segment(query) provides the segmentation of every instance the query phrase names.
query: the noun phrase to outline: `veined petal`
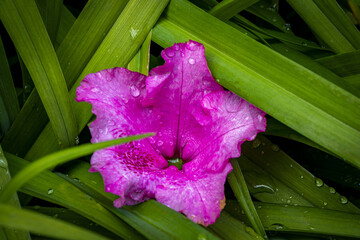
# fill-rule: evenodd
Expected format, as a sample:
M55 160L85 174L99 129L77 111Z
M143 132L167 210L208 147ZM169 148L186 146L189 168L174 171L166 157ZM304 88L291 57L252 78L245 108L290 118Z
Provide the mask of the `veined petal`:
M92 143L147 132L156 132L156 135L150 138L98 151L93 154L91 161L92 166L91 171L99 171L104 178L105 190L121 197L114 202L115 207L134 204L153 198L175 210L184 213L195 222L207 225L214 223L224 205L224 185L227 175L232 169L228 158L240 156L240 143L254 138L258 132L264 131L266 124L265 113L250 104L236 95L223 89L211 75L206 62L203 45L192 41L184 44L177 44L161 52L166 64L151 70L149 77L121 68L108 69L87 76L77 90L77 101L86 101L93 105L92 111L98 117L89 127L93 137ZM181 171L174 166L168 167L168 159L181 157L185 163Z

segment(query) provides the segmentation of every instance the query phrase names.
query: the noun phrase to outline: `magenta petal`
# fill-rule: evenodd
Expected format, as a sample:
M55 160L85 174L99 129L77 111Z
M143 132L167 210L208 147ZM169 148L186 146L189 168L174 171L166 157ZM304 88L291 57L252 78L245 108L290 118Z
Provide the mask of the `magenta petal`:
M266 124L265 113L234 94L225 90L215 81L207 67L203 45L191 41L184 44L177 44L161 52L166 64L151 70L149 77L121 68L108 69L86 76L77 91L77 101L86 101L93 105L92 111L98 117L89 127L93 137L92 143L147 132L156 132L154 137L98 151L93 154L91 161L92 166L91 171L99 171L104 178L105 190L120 196L113 204L117 207L135 204L153 198L171 208L184 214L195 222L207 225L214 223L224 205L224 185L227 175L232 169L228 159L240 156L240 146L243 141L254 139L257 133L265 130ZM168 159L182 157L185 163L181 171L174 166L168 167Z

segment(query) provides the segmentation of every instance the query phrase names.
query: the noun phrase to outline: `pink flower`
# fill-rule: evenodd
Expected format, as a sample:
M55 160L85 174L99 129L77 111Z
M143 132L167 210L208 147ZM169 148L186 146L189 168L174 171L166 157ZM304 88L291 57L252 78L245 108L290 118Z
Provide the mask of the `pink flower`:
M225 204L224 185L227 175L232 169L229 158L240 157L240 145L246 140L253 140L258 132L265 131L266 124L265 113L231 92L225 90L214 80L207 66L203 45L193 41L180 43L166 49L161 53L166 63L152 70L148 77L122 68L107 69L96 73L87 75L77 90L77 101L85 101L93 105L92 111L98 117L90 125L93 143L126 136L148 132L156 132L155 136L142 140L95 152L92 157L90 171L102 173L106 191L118 195L119 199L113 201L116 207L136 204L153 198L165 205L184 214L193 221L206 226L215 222ZM179 159L184 163L181 170L171 164Z

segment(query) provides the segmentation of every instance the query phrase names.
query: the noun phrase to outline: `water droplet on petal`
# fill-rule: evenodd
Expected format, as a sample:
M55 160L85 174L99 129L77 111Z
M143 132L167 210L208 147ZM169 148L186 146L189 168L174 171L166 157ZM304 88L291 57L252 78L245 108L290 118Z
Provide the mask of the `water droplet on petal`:
M48 189L48 190L47 194L50 195L54 193L54 190L52 189Z
M138 97L140 94L140 90L134 85L133 84L130 88L130 94L134 97Z
M158 145L159 147L163 145L163 141L159 140L157 143L157 147Z
M227 99L226 100L225 107L227 111L231 113L235 113L240 111L241 104L241 100L240 99L237 95L230 93Z
M165 54L169 57L171 58L174 57L175 53L173 48L168 48L165 50Z
M99 89L95 87L96 88L91 88L91 92L97 93L98 91L99 93Z
M191 63L191 65L195 64L196 60L195 62L195 59L190 58L188 61L190 65Z
M180 48L178 44L175 44L175 50L179 50L179 48Z
M198 44L196 42L190 41L186 44L186 48L192 51L196 50L197 48L198 50Z
M322 187L324 183L323 182L321 179L317 178L315 178L315 183L317 187Z

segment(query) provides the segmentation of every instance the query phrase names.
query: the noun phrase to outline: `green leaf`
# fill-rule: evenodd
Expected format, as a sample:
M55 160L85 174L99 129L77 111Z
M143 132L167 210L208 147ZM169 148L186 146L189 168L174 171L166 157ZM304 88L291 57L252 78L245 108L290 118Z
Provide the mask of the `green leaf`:
M254 206L250 195L243 175L239 164L237 159L231 159L230 161L233 168L233 171L229 173L227 179L241 207L244 211L252 226L259 235L267 238L266 234L259 217Z
M223 21L226 21L236 15L243 10L247 8L255 3L259 1L260 0L246 0L242 1L234 0L225 0L219 3L209 11L209 13Z
M63 239L84 240L92 239L97 240L102 240L109 239L93 232L83 229L71 224L46 216L27 210L21 210L12 206L0 203L0 225L13 228L30 231L36 233L47 236L52 237Z
M263 136L258 136L254 142L245 142L242 146L242 153L248 158L259 166L272 177L279 180L293 190L296 194L300 195L314 206L320 208L324 208L341 211L360 213L360 209L351 203L347 201L346 197L342 196L335 191L335 189L328 186L320 179L314 176L302 167L295 161L279 149L280 148ZM292 200L296 197L289 195L285 200L287 204L297 204ZM278 187L275 186L271 186L274 190Z
M335 0L321 1L323 0L313 0L314 2L324 14L331 22L341 33L352 45L355 49L360 49L360 33L349 17L340 6L338 2Z
M222 211L219 217L214 224L211 225L210 228L212 230L217 234L223 239L228 239L249 240L255 240L255 239L259 240L264 239L259 235L251 228L247 226L242 222L233 217L225 211Z
M99 225L99 224L95 223L87 218L80 215L71 210L64 208L54 207L35 206L25 208L57 219L59 219L65 221L71 224L75 224L75 225L97 233L103 236L107 237L111 239L118 239L120 235L118 236ZM124 240L125 239L129 238L130 239L138 239L134 236L127 236L123 235ZM131 227L127 225L128 228L131 229Z
M63 41L56 52L68 87L72 86L103 40L125 6L126 1L111 0L107 1L100 1L91 0L87 4ZM24 106L21 110L18 118L9 131L3 142L3 148L7 151L22 157L28 152L31 146L35 141L48 122L48 118L44 116L45 110L42 105L37 91L33 91ZM70 13L62 15L70 19L64 19L64 22L70 21L69 25L72 25L74 18ZM64 7L61 12L69 12ZM108 17L104 18L105 14ZM56 149L60 148L56 146Z
M150 200L140 204L132 206L124 206L119 209L114 208L112 202L119 197L110 193L105 192L104 189L103 181L99 173L89 173L88 170L90 166L88 163L83 163L73 168L69 173L69 177L79 179L82 184L80 186L79 182L72 181L72 183L94 198L102 203L106 203L106 207L115 214L145 236L150 239L219 239L204 228L196 224L184 216L154 200Z
M358 74L360 74L360 50L357 50L357 51L346 53L335 55L328 57L317 59L316 58L316 62L317 62L329 69L338 75L343 77Z
M147 36L153 26L166 6L167 1L157 0L146 1L134 0L129 2L99 47L70 91L74 112L75 112L79 128L79 132L83 129L90 119L92 115L91 110L91 105L84 103L79 103L75 101L76 89L85 76L92 72L96 72L103 69L117 67L125 67L134 56ZM58 149L54 141L53 133L50 127L46 127L26 156L26 159L35 159L48 153L50 153ZM138 34L130 34L135 31Z
M342 33L342 29L338 29L336 25L331 21L340 16L326 16L322 10L313 0L307 1L305 5L302 1L290 0L286 0L292 7L302 18L308 25L316 35L320 37L323 41L337 53L342 53L354 51L356 49L348 39ZM335 1L336 0L331 0L330 2ZM328 18L331 17L331 19Z
M33 163L28 166L16 175L9 183L0 195L0 202L5 202L9 201L10 197L23 185L29 180L41 172L49 168L55 167L56 165L64 163L69 161L89 154L99 149L105 148L111 146L125 143L144 138L154 134L143 134L141 135L133 136L92 144L91 143L85 144L57 152L39 159Z
M2 149L0 145L0 195L2 190L5 187L11 179L10 173L8 167L7 160ZM15 231L14 229L6 228L0 228L0 237L2 237L1 234L2 234L6 237L0 238L0 239L15 240L24 240L31 239L29 233L26 231ZM18 208L20 208L20 203L17 195L16 193L12 195L10 200L10 204Z
M54 0L50 1L46 0L36 0L37 5L42 18L49 36L54 46L55 46L57 34L58 32L61 15L61 13L63 6L63 0Z
M31 76L40 95L59 143L64 147L74 144L77 131L76 121L72 111L64 77L54 50L34 0L5 0L0 2L0 17L7 31L11 37L17 50L20 54Z
M163 17L153 29L153 40L163 47L167 47L176 42L183 42L191 39L199 41L205 45L208 64L213 74L224 87L241 96L288 126L322 146L342 157L348 162L360 168L360 149L357 145L360 141L360 122L355 119L360 119L360 100L346 91L306 68L288 59L248 37L238 31L183 0L175 0L170 3ZM183 17L182 12L187 12L187 18Z
M134 57L129 63L127 67L129 70L141 73L145 75L148 75L149 71L150 57L150 49L151 41L152 31L150 31L144 42L138 52Z
M259 215L266 230L271 231L294 232L313 234L322 234L358 238L360 237L360 229L359 227L360 215L352 213L323 209L309 207L289 206L285 206L281 204L261 203L256 203ZM227 208L232 215L241 219L245 219L237 207L237 203L234 201L228 203Z
M135 232L135 230L115 216L92 198L59 176L47 170L45 170L38 175L27 182L20 190L22 192L40 199L57 204L70 209L101 226L102 226L117 235L125 239L142 239L141 235ZM17 173L31 164L27 161L10 154L6 154L9 161L9 168L12 173Z
M12 77L5 50L0 36L0 96L4 102L4 107L5 105L6 112L9 118L9 122L12 123L20 110L19 103L17 97L15 88Z

